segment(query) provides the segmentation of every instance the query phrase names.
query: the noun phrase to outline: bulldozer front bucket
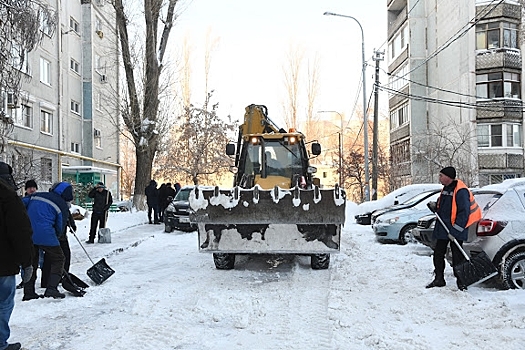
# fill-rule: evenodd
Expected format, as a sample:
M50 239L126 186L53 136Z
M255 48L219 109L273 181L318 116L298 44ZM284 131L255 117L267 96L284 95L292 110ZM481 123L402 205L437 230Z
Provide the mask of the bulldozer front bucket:
M191 221L197 223L199 230L199 245L201 250L234 253L290 253L317 254L338 251L340 243L340 229L345 220L346 193L338 187L331 189L321 189L317 187L310 189L295 188L291 189L282 189L278 187L268 190L256 186L250 189L236 187L232 189L221 189L217 187L196 187L190 196Z

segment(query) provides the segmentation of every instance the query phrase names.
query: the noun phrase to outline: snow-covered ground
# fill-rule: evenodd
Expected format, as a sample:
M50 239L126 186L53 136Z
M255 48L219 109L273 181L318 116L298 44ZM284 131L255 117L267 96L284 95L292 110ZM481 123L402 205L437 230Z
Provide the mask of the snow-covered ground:
M341 253L333 255L329 270L311 270L308 257L286 256L282 259L260 256L242 256L236 263L235 270L221 271L215 269L211 254L199 253L196 233L163 233L163 225L148 225L145 212L111 213L107 224L112 230L112 243L85 246L94 262L103 257L116 273L100 286L96 286L86 275L86 270L92 265L73 236L69 237L72 253L71 271L91 285L84 297L79 298L68 295L64 300L42 299L22 302L22 290L17 291L15 308L11 320L11 342L20 341L25 349L36 350L65 349L69 350L116 349L396 349L523 349L525 342L525 290L500 291L486 286L471 287L467 292L458 292L450 266L446 271L447 286L443 288L425 289L425 285L432 279L432 263L429 249L421 245L385 245L375 242L371 227L353 224L355 204L347 203L347 222L343 230ZM78 223L78 236L82 242L88 237L89 217Z

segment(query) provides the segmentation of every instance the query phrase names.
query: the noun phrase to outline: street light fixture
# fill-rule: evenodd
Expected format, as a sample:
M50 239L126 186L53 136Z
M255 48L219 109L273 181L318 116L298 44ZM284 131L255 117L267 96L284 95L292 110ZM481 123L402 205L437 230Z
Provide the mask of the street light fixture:
M343 118L342 114L336 111L332 110L324 110L322 111L318 111L318 113L335 113L339 115L340 119L340 124L339 141L339 183L340 187L344 188L344 180L342 174L342 164L343 154L342 156L343 150Z
M370 191L369 182L370 178L369 169L368 139L368 117L367 113L366 90L366 67L365 54L364 33L363 29L359 21L355 18L351 16L333 13L331 12L325 12L323 15L340 17L347 18L354 20L359 26L361 31L362 41L362 70L363 92L362 90L363 98L363 114L364 122L363 120L364 128L364 159L365 181L365 201L370 201Z

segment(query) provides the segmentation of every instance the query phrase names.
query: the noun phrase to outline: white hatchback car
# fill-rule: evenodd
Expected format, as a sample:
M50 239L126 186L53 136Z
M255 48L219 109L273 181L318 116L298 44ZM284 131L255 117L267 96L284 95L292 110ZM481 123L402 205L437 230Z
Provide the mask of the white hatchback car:
M489 189L494 192L492 200L488 201L483 209L483 216L477 227L476 237L463 245L472 258L484 250L497 268L499 273L495 278L499 285L505 289L525 289L525 185L507 186L502 184L486 186L480 190Z

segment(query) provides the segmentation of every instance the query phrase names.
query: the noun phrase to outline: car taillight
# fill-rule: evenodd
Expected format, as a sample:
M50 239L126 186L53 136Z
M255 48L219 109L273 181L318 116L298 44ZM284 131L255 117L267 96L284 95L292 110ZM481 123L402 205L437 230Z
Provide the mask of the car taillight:
M503 221L485 220L481 220L478 224L477 231L477 235L480 236L492 236L496 235L503 230L503 229L506 225L508 223Z

